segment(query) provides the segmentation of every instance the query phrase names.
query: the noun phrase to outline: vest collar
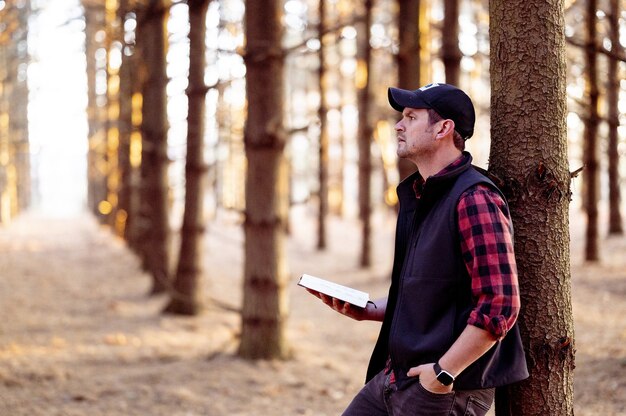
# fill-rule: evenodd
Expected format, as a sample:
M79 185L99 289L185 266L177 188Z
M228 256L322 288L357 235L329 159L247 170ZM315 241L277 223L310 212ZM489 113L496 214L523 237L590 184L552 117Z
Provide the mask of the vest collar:
M419 198L415 188L416 183L421 184L421 195L428 192L433 189L447 188L446 184L454 181L457 177L470 168L472 161L472 155L468 152L464 151L460 157L462 160L460 164L457 164L458 159L453 162L438 173L430 177L425 182L419 171L417 171L403 180L397 187L398 198L400 202L411 201Z

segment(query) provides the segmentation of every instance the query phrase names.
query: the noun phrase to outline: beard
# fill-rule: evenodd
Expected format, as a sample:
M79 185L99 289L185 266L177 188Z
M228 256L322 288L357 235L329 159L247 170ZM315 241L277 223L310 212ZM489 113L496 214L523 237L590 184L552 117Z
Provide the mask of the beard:
M424 157L430 157L435 151L434 147L429 143L417 143L413 145L409 145L405 140L399 140L396 151L398 158L407 159L414 161L417 159Z
M405 158L410 155L410 153L408 149L407 143L403 141L399 141L397 146L396 153L399 159L400 158Z

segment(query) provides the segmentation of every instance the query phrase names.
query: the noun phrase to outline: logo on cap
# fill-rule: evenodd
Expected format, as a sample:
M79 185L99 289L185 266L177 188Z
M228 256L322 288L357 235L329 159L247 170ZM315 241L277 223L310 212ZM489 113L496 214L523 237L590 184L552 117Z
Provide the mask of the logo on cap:
M440 86L440 84L436 83L432 83L430 84L429 84L419 88L420 91L424 91L432 88Z

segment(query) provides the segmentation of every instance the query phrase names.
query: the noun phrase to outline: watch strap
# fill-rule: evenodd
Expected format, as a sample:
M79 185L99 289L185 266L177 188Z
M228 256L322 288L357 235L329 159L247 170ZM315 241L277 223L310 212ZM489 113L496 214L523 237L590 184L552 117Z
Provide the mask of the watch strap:
M437 362L435 362L434 365L434 370L437 376L440 372L441 374L442 369L439 363Z
M439 382L444 385L447 386L451 385L455 380L455 378L452 374L445 370L443 370L438 362L434 362L434 371Z

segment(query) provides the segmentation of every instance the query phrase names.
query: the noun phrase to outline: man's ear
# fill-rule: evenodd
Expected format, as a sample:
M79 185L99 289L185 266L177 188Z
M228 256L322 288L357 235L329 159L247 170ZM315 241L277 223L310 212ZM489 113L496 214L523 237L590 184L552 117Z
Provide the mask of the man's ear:
M454 121L450 119L445 119L441 125L441 126L437 134L437 139L441 139L449 135L453 135L454 131L455 125Z

